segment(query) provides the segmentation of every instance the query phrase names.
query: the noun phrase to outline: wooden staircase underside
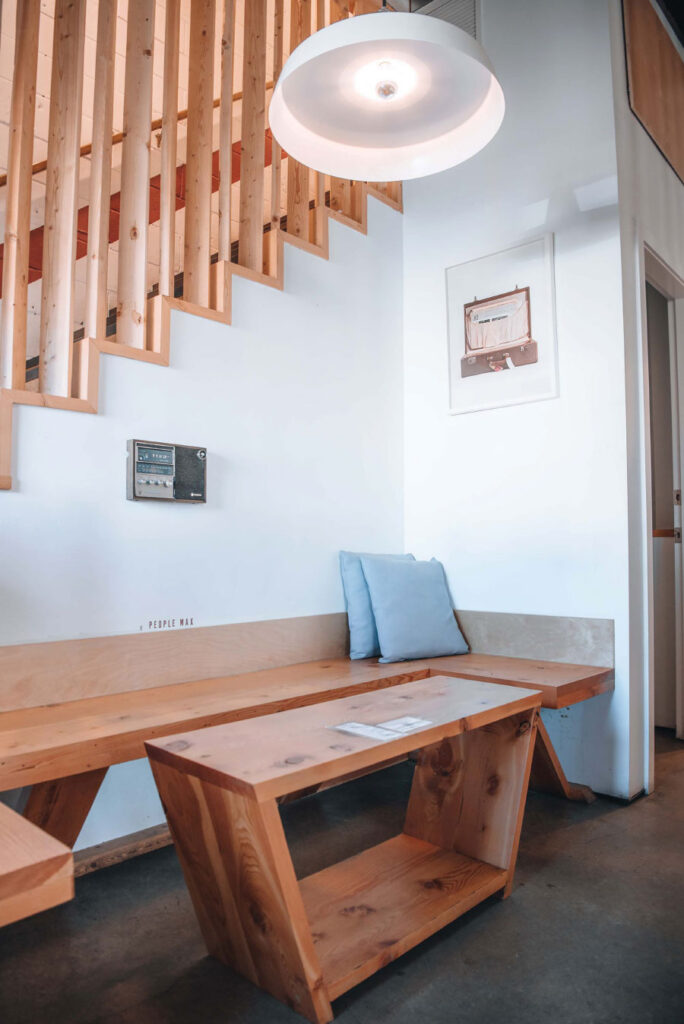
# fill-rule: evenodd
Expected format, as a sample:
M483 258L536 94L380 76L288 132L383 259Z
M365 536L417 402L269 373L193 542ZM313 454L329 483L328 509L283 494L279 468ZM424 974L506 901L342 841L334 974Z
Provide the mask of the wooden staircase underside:
M211 266L210 308L197 305L182 298L156 295L147 301L146 348L142 349L105 338L86 338L74 344L74 373L85 385L85 399L9 388L0 389L0 490L12 490L13 409L16 404L92 414L98 413L100 355L112 355L164 366L169 365L171 311L175 309L227 325L231 324L232 280L234 275L283 291L284 269L284 247L286 243L325 259L329 258L329 219L334 220L363 234L367 234L367 200L370 196L400 212L404 209L401 200L395 200L372 184L360 183L360 219L356 220L330 207L318 207L315 212L320 219L319 245L279 228L272 229L269 239L270 250L269 263L275 270L274 274L261 273L235 263L219 260Z

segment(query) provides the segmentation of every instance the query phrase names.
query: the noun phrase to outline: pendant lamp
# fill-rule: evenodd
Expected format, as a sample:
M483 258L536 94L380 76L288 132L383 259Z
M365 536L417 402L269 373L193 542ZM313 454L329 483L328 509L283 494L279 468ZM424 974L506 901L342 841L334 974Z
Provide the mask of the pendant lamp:
M504 94L485 52L477 41L457 27L431 16L382 11L341 20L312 34L296 48L285 63L273 93L269 115L272 133L285 152L309 168L341 178L372 181L406 180L432 174L463 162L483 148L495 135L504 117Z

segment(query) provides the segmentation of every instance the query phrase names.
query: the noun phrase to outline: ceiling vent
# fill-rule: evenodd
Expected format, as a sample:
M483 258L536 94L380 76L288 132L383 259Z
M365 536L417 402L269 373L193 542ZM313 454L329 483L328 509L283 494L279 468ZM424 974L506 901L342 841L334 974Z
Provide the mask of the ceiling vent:
M417 13L435 17L450 23L463 30L475 38L479 37L479 28L477 14L478 0L430 0L415 11Z

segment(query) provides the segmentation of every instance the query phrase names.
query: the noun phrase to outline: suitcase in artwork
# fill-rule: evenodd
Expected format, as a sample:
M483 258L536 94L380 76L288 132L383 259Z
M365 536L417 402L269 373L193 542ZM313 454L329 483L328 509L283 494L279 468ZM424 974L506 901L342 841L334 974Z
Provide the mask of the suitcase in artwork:
M461 377L468 377L491 372L498 372L536 363L538 359L538 344L531 336L530 299L529 286L464 304L465 336L465 354L461 360Z

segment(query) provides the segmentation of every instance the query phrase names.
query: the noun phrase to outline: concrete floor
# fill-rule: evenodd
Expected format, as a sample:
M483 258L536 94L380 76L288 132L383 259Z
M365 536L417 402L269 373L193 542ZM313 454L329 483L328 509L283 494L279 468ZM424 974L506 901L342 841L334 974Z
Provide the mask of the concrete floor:
M684 745L663 733L658 737L657 792L628 806L602 798L590 807L532 793L528 801L514 893L507 902L491 899L335 1002L334 1007L339 1024L495 1024L684 1024ZM0 1021L4 1024L293 1024L302 1018L206 956L174 851L168 848L78 880L76 901L0 931ZM384 839L399 829L409 776L404 765L284 808L284 820L300 876Z

